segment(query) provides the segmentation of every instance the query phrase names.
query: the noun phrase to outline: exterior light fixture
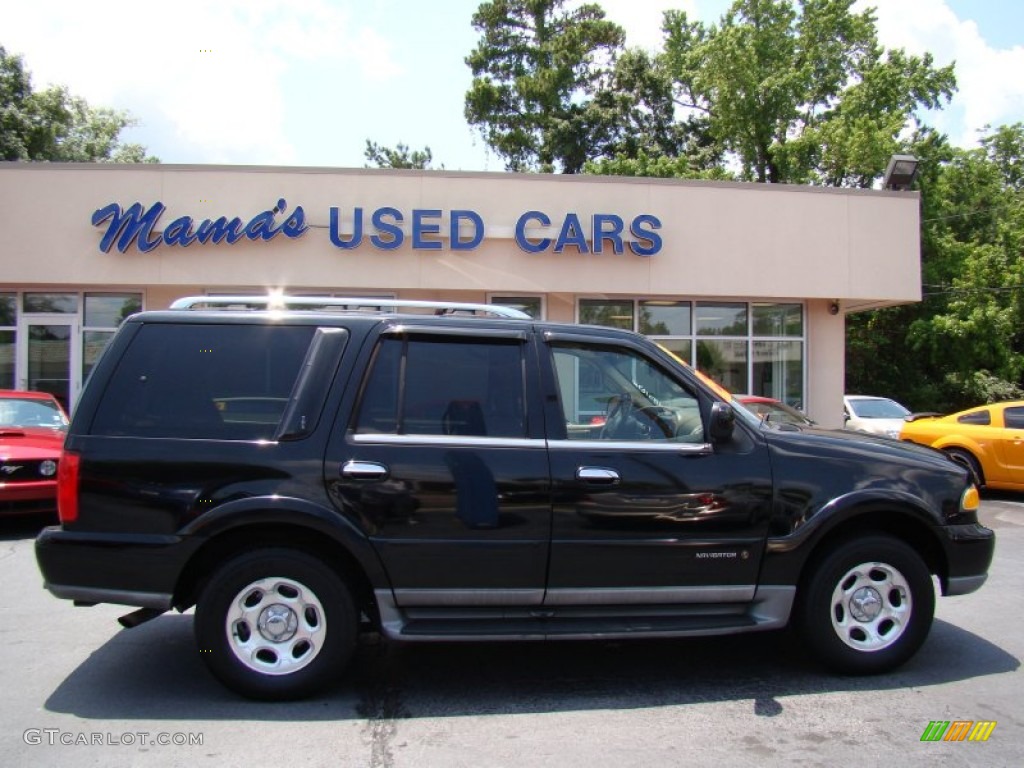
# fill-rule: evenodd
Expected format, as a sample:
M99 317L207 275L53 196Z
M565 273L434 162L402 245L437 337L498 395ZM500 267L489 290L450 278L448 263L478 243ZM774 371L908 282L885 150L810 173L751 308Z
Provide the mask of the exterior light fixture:
M896 191L909 189L911 184L916 176L919 162L917 158L911 155L893 154L890 159L883 178L883 188Z

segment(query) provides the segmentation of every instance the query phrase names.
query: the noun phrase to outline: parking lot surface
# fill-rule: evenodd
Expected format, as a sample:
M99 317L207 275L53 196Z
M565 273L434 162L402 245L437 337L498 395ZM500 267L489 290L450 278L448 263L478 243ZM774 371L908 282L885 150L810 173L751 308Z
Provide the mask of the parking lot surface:
M31 547L41 522L0 520L0 637L4 694L0 699L0 766L250 765L395 767L456 766L705 766L1024 766L1024 679L1019 664L1024 652L1024 495L987 495L980 516L999 536L990 581L976 594L938 600L935 626L921 653L893 675L863 678L834 676L813 665L789 632L677 641L401 645L365 637L348 676L324 697L282 705L245 701L227 692L208 675L192 641L191 615L168 614L132 630L121 630L115 619L129 610L107 605L80 609L43 591ZM986 741L921 741L934 721L995 723Z

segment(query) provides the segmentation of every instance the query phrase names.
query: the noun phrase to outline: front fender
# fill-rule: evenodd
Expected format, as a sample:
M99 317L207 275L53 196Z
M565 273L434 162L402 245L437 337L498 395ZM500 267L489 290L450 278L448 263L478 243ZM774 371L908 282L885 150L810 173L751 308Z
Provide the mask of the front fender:
M796 584L806 562L825 540L855 528L865 531L888 531L908 539L909 544L920 550L935 552L939 544L934 528L942 522L938 515L927 507L920 498L901 490L866 489L853 491L831 500L789 534L768 538L762 570L761 584Z

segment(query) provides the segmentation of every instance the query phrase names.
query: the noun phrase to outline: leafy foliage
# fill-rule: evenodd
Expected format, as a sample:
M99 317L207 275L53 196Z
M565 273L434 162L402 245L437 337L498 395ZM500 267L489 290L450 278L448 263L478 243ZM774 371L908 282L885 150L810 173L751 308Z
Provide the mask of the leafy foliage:
M730 168L740 180L776 183L799 183L867 187L882 175L889 157L902 148L901 135L915 121L918 109L940 107L956 88L953 67L935 68L931 55L918 58L899 50L885 51L878 45L873 12L852 13L853 0L803 0L798 8L789 0L736 0L717 26L690 21L685 11L666 11L664 18L665 43L663 52L650 62L648 77L668 84L675 113L676 144L665 152L680 177L719 178ZM665 163L650 163L651 146L645 146L642 154L623 149L607 160L596 159L587 169L599 173L639 172L643 175L658 175L667 171ZM664 101L649 113L664 115ZM646 136L641 122L638 134Z
M121 143L119 136L124 129L136 123L126 112L103 108L91 108L84 99L74 96L65 87L53 86L41 91L33 91L30 73L25 69L21 57L9 54L0 45L0 160L83 162L157 162L156 158L148 157L142 145Z
M400 142L393 148L386 147L375 143L367 139L364 154L367 160L374 165L366 167L401 169L429 169L433 158L431 149L427 146L422 150L412 150L406 145Z
M482 34L479 43L466 59L474 78L465 98L465 118L479 130L486 143L505 160L507 170L580 173L594 146L612 131L607 119L608 113L594 105L593 97L608 77L625 40L622 28L604 18L604 11L596 4L587 3L567 10L565 0L493 0L481 4L472 19L473 27Z
M1024 263L1021 258L1024 241L1024 192L1021 188L1019 159L1024 148L1024 124L990 130L976 150L955 149L930 131L919 135L913 149L925 165L921 179L923 303L851 316L847 334L847 382L852 388L893 395L915 410L951 411L987 402L1024 396Z

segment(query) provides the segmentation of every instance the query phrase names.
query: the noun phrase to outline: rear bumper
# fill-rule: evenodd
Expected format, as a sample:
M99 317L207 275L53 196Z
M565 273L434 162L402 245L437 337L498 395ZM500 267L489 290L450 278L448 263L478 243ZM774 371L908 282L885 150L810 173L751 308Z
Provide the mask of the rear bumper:
M123 535L68 532L56 526L43 529L35 541L36 559L44 580L44 587L57 597L88 604L101 602L166 610L170 608L178 579L194 548L194 543L176 536L127 537Z

